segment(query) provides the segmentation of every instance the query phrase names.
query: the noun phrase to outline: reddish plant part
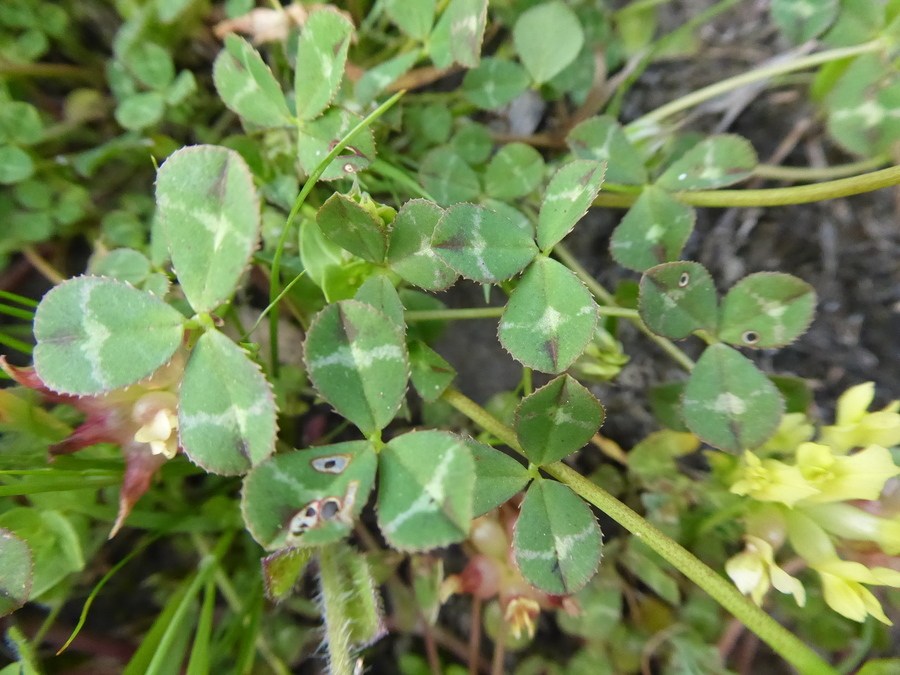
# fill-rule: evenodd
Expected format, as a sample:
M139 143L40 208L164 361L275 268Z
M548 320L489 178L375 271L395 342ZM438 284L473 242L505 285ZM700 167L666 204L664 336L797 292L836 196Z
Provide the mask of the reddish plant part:
M68 437L49 447L51 457L62 454L70 454L99 443L112 443L121 446L126 465L122 487L120 491L118 515L110 534L110 539L118 532L136 502L149 489L152 478L166 460L174 457L181 449L177 441L177 390L183 375L187 352L179 350L168 364L164 365L149 377L131 386L96 396L75 396L55 393L46 387L32 367L22 368L12 366L0 355L0 367L17 383L38 392L49 403L71 405L85 414L85 420Z

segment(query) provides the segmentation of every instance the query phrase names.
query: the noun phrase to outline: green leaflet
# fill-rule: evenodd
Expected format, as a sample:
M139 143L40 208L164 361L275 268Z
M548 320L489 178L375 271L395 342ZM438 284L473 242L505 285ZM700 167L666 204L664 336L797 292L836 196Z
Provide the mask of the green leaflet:
M449 4L441 16L432 33L430 49L433 61L438 68L446 68L455 62L468 68L474 68L479 64L482 41L485 27L488 0L450 0Z
M243 473L269 456L275 450L276 428L276 410L274 396L268 383L258 367L240 347L218 331L210 330L201 336L191 352L180 389L178 414L180 443L191 460L209 472L228 475Z
M20 182L25 180L34 174L34 163L29 154L24 150L16 146L0 144L0 184L6 185Z
M490 161L485 174L485 190L488 195L499 200L511 200L528 195L538 187L543 176L544 164L541 154L530 146L523 143L510 143L503 146Z
M641 280L639 310L642 319L650 330L659 335L673 339L682 339L697 330L715 331L718 311L716 290L712 279L708 272L701 264L693 262L673 262L659 265L646 271Z
M816 37L826 30L834 21L838 14L840 7L840 0L772 0L770 11L773 19L787 38L795 44L801 44Z
M473 513L474 463L469 449L464 440L448 432L438 431L419 431L405 434L392 439L379 454L378 520L381 531L392 546L405 551L423 551L462 541L468 534Z
M373 578L367 558L344 542L323 547L320 551L320 587L325 620L330 633L341 632L341 638L347 642L349 647L361 648L379 639L387 631L384 625L378 588ZM340 656L334 653L336 645L328 643L333 666L335 658L350 658L350 649ZM350 672L349 670L332 667L331 672Z
M493 140L489 128L483 124L476 122L467 122L455 133L450 141L451 146L463 160L471 164L480 164L488 160L493 147Z
M849 66L830 91L826 100L829 132L839 144L851 152L867 156L886 151L900 136L900 122L895 113L900 104L900 78L894 66L879 55L874 53L860 55Z
M209 312L227 300L233 292L258 242L260 227L259 203L251 174L245 162L237 152L221 147L205 145L182 148L171 155L158 171L156 187L157 216L161 221L176 274L188 301L196 313Z
M666 192L655 186L647 186L626 214L614 232L610 244L611 254L618 263L641 273L661 263L677 261L693 229L696 213L693 208L674 199Z
M503 504L523 489L530 479L529 471L516 459L500 451L468 438L466 443L470 450L474 461L476 474L475 481L473 511L473 517L479 517Z
M419 170L419 177L422 184L439 205L446 206L475 199L481 194L481 188L478 176L470 166L449 146L444 146L433 149L423 157Z
M291 548L277 551L261 559L262 572L265 585L266 596L270 601L278 602L287 598L290 594L304 568L316 550L312 548Z
M724 343L708 346L696 364L686 385L682 405L683 418L689 429L709 445L734 453L757 447L769 439L776 430L783 414L784 402L775 385L748 359Z
M650 549L638 539L629 538L627 547L622 554L622 564L633 574L657 594L661 598L676 607L680 601L680 594L677 582L666 570L664 559Z
M608 116L599 116L590 118L579 123L569 133L566 140L567 144L577 158L593 160L606 163L606 178L610 183L629 184L645 184L648 178L646 169L640 155L628 139L623 129L616 120Z
M165 111L165 99L159 92L151 91L146 91L129 95L123 98L114 112L114 117L119 124L127 130L138 131L154 125L161 120Z
M354 29L352 24L340 13L329 11L315 11L310 13L298 40L295 75L295 94L297 117L301 120L310 120L319 116L328 106L337 91L343 76L347 53Z
M92 259L89 269L90 274L114 279L133 285L139 285L147 278L151 270L151 264L144 254L134 249L120 248L108 252L101 258L95 255Z
M547 252L567 235L585 214L600 190L604 177L604 164L589 160L576 160L564 166L553 176L544 195L539 216L537 231L537 243L542 251Z
M463 90L470 101L475 105L481 108L491 110L499 108L509 103L529 88L529 76L523 67L517 63L496 57L485 57L478 67L468 71L463 79Z
M213 76L215 87L227 107L249 122L263 126L275 127L290 124L291 115L280 86L268 67L253 47L241 37L233 34L225 38L225 49L220 52L214 63Z
M252 536L268 551L292 547L317 546L337 541L348 535L366 503L374 483L377 461L374 449L367 441L353 441L277 454L260 464L246 476L242 493L242 510L245 523Z
M513 542L515 561L524 578L534 586L554 595L569 595L583 587L597 571L601 555L601 531L590 509L568 486L549 480L535 480L528 489L516 523Z
M431 31L434 18L436 0L386 0L384 9L401 30L417 40L424 41Z
M544 84L575 60L584 42L584 33L576 14L559 0L555 0L528 9L519 16L513 28L513 40L518 54L523 64L530 74L535 84Z
M405 343L398 329L388 317L366 304L353 300L345 300L328 306L319 313L308 331L305 346L305 360L311 381L320 395L368 436L382 429L393 419L406 393L409 365Z
M148 376L171 359L182 340L184 318L180 313L152 295L138 290L124 283L99 277L78 277L56 286L44 296L35 314L34 332L37 343L33 354L37 373L46 386L56 392L79 395L98 394L132 384Z
M451 384L457 373L447 361L422 341L413 341L408 344L410 363L411 381L422 399L429 402L437 400L447 387Z
M604 418L604 408L588 390L569 375L562 375L523 399L516 412L516 432L526 457L534 464L546 464L561 460L584 446L597 431Z
M321 206L315 219L324 235L350 252L366 260L377 263L383 262L387 251L387 232L382 222L368 210L341 194L335 193Z
M499 325L499 339L512 356L527 366L544 372L559 373L566 369L577 359L593 336L597 321L597 307L589 292L571 271L557 261L547 258L539 258L528 268L512 294Z
M10 613L23 605L28 600L31 589L33 573L33 564L31 552L27 543L8 530L0 528L0 617Z
M769 348L783 346L795 340L809 327L815 311L816 297L815 291L808 283L789 274L761 272L746 277L733 286L723 300L720 315L718 336L724 341L734 345L761 348Z
M511 277L521 271L533 260L537 250L533 239L513 222L493 211L471 204L459 204L448 209L435 228L432 240L432 247L441 259L464 277L483 283L494 283Z
M318 118L301 125L298 130L297 145L298 160L305 173L311 174L339 141L363 119L359 116L346 110L333 108ZM334 159L325 170L320 179L328 181L346 177L368 167L376 154L373 133L371 127L367 127L354 134L344 152Z
M756 152L747 140L737 135L725 134L709 137L699 143L670 165L656 181L657 186L666 190L700 190L721 187L744 180L752 175L757 163Z
M368 304L389 318L401 334L405 333L406 327L404 316L404 308L394 285L386 274L375 274L364 282L356 292L353 299Z
M444 213L443 209L426 200L418 199L407 202L401 209L393 222L389 236L389 244L387 260L392 270L408 282L427 290L435 291L444 290L456 281L458 274L437 256L431 245L434 230Z

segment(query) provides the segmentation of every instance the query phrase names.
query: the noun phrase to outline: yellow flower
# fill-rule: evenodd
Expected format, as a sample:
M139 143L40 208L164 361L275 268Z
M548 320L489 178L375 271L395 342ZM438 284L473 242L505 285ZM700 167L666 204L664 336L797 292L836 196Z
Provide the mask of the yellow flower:
M177 431L178 425L178 419L175 411L177 406L177 398L174 393L166 391L152 391L141 397L135 404L132 410L132 419L137 423L142 425L134 435L134 441L149 444L152 454L157 455L163 455L168 459L174 458L178 451Z
M759 605L771 586L783 593L793 595L798 605L802 607L805 605L805 591L800 581L788 574L774 563L774 549L766 540L747 534L745 538L747 545L745 551L731 558L726 564L726 571L740 591L746 595L750 595L754 602Z
M890 478L900 474L900 467L895 466L890 452L884 447L873 445L859 452L848 455L835 454L830 446L814 443L804 443L799 446L796 455L797 467L805 480L817 489L817 493L804 498L807 503L816 503L842 501L855 499L874 500L878 499L886 481Z
M874 383L868 382L850 388L840 396L837 403L836 424L822 428L819 440L840 452L846 452L855 447L863 447L871 445L890 447L900 444L900 401L895 401L880 411L871 413L867 411L874 397L875 390Z
M780 502L790 506L801 500L817 493L818 489L808 483L798 468L773 459L762 460L750 451L745 451L743 464L738 473L737 480L732 484L730 491L739 495L747 495L759 501L767 501Z
M900 572L884 567L869 568L859 563L836 559L816 565L814 569L819 573L823 586L825 602L833 609L842 615L854 621L862 622L868 614L888 625L892 625L891 621L886 617L878 600L863 584L900 587Z
M880 517L848 504L840 503L832 503L805 507L804 512L829 533L845 539L874 542L888 555L900 555L900 519Z
M759 454L764 456L776 452L793 452L802 443L810 440L814 433L814 428L804 413L788 413L783 416L778 429L771 439L755 451Z

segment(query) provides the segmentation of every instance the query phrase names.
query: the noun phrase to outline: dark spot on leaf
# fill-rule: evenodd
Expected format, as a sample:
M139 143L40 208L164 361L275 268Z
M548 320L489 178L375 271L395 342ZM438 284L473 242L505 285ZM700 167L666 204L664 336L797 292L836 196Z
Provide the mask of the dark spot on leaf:
M341 500L332 496L322 501L320 518L323 520L328 521L333 519L340 511L342 506Z
M558 365L558 338L554 337L546 341L543 346L549 357L555 369Z
M220 170L218 175L209 190L209 196L220 203L224 202L227 188L227 179L230 160L230 154L225 154L225 160Z
M752 345L757 343L760 339L760 333L756 331L752 330L747 330L742 335L742 339L745 344Z

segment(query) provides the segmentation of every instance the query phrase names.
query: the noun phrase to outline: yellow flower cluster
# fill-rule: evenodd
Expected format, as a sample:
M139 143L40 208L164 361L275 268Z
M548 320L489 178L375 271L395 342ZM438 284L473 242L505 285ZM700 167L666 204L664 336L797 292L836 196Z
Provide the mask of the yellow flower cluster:
M810 441L815 431L804 415L786 415L776 435L756 453L747 451L731 481L730 492L748 496L760 504L751 505L748 526L745 550L728 561L726 571L741 591L760 603L770 587L793 596L802 607L806 596L800 581L789 575L775 563L774 553L787 537L793 548L820 577L826 602L838 613L860 622L869 614L890 625L877 599L863 584L900 587L900 572L886 568L872 568L837 557L833 537L874 542L888 555L900 554L900 519L880 518L845 502L853 500L878 500L887 481L900 473L889 448L900 444L900 401L874 413L867 411L874 397L874 384L867 383L850 388L839 398L835 425L823 427L816 442Z

